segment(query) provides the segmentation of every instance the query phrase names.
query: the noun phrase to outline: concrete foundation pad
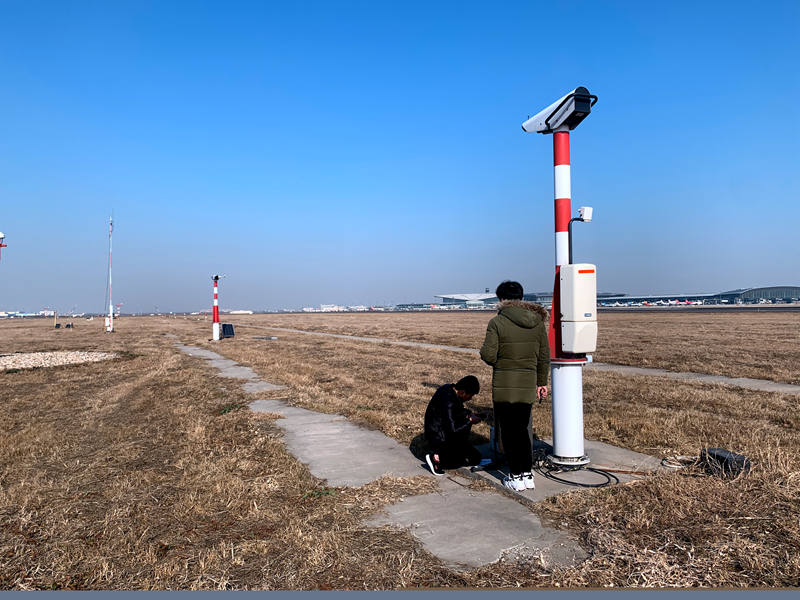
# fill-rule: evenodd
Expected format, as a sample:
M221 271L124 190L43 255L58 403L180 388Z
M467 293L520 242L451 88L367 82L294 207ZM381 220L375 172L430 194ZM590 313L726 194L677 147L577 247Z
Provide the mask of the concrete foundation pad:
M610 484L623 483L664 470L659 459L651 456L597 441L585 440L584 449L591 462L585 467L602 471L607 470L613 477L585 469L551 473L556 477L565 481L558 481L545 477L540 473L534 472L535 489L516 492L503 487L502 479L509 473L506 465L493 470L480 470L473 472L466 468L459 471L463 474L480 479L517 495L529 502L538 502L549 497L563 493L582 489L579 484L586 486L598 486L610 481ZM534 443L534 451L539 450L547 454L552 450L549 440L539 440ZM485 457L490 458L492 454L490 447L486 444L478 448Z

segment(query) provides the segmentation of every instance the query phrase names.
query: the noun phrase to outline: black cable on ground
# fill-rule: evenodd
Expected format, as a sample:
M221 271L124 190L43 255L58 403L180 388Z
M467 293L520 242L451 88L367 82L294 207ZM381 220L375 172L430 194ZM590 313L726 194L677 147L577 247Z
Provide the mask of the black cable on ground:
M619 483L619 479L613 473L599 469L590 467L580 467L572 470L582 470L592 472L605 477L606 481L596 484L576 482L557 477L553 473L569 472L570 469L565 469L562 467L554 467L542 452L537 452L534 456L534 470L546 478L569 486L588 488L600 488L605 487L612 483Z
M591 488L599 488L606 487L612 483L619 483L619 479L613 474L602 470L589 467L584 467L579 470L589 471L604 476L606 481L594 484L570 481L553 475L553 472L565 472L560 469L548 469L545 467L537 466L534 470L546 478L557 482L563 484L576 487Z

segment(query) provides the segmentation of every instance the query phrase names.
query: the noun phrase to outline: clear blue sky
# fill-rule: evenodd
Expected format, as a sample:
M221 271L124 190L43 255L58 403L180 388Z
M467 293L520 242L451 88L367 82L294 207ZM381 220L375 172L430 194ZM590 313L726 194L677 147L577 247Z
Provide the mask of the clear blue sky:
M551 288L553 267L552 138L521 132L520 122L579 84L600 96L594 112L572 135L573 206L593 205L595 222L576 225L575 260L597 263L600 290L634 293L711 292L742 286L800 283L800 140L799 114L800 2L528 2L524 3L412 2L118 2L0 1L0 228L7 236L0 264L0 309L101 311L104 297L108 214L115 211L115 298L125 310L197 310L210 305L210 275L226 272L221 294L223 307L259 309L333 303L431 301L434 293L481 291L507 278L519 279L529 292Z

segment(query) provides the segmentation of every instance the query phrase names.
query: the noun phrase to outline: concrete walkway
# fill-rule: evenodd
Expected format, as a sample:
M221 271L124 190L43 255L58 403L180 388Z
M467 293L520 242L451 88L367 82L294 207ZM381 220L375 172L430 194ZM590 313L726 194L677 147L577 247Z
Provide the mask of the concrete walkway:
M753 390L800 395L800 385L781 383L768 380L745 378L737 378L690 372L678 372L655 368L646 368L595 362L587 364L587 368L604 371L609 371L625 375L642 376L657 376L671 379L723 385ZM356 336L277 327L242 324L237 324L237 327L247 327L334 338L375 343L382 343L410 347L436 349L479 355L478 349L420 342L397 340L383 338Z
M469 480L455 474L437 479L438 493L409 497L374 516L365 524L372 527L387 526L409 529L428 551L455 569L483 566L508 555L537 561L544 566L566 566L586 558L586 554L570 534L543 525L527 506L506 496L489 491L476 491L468 488ZM326 414L291 406L278 399L259 399L249 405L253 411L280 414L276 424L284 430L289 451L308 467L312 474L337 487L357 487L385 476L400 477L418 475L433 477L424 465L408 449L382 433L358 427L342 416ZM223 376L245 381L244 385L264 384L263 392L282 388L263 381L251 370L208 350L196 347L176 344L183 353L206 360Z
M240 365L234 361L225 358L216 353L198 347L188 346L177 344L177 347L183 352L191 356L207 359L212 367L218 369L220 376L244 380L242 387L245 392L250 393L256 393L276 390L285 389L285 386L277 385L263 381L252 369Z
M722 376L689 372L677 372L654 368L645 368L621 365L616 365L604 363L591 363L590 368L603 371L611 371L625 375L638 376L660 376L677 380L694 381L703 383L724 385L753 390L800 395L800 385L796 385L765 380L748 378L733 378Z

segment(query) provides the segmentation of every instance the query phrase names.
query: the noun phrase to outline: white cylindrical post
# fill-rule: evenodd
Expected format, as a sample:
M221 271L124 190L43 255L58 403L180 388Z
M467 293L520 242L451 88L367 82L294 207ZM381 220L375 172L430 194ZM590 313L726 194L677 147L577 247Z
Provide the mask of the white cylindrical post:
M213 291L213 300L212 315L213 319L212 330L212 336L214 341L220 341L220 335L219 311L218 304L218 280L215 276L214 280Z
M584 455L582 383L582 365L554 363L551 369L553 392L552 408L554 433L553 440L553 456L556 460L567 459L568 464L575 464L575 459L583 459Z
M569 223L571 215L571 187L569 129L565 127L553 133L554 156L555 268L555 278L550 320L549 337L551 352L552 414L553 422L553 454L548 458L556 464L578 466L587 464L590 460L584 454L582 382L582 369L587 359L565 355L562 350L561 338L560 285L560 267L569 263Z

